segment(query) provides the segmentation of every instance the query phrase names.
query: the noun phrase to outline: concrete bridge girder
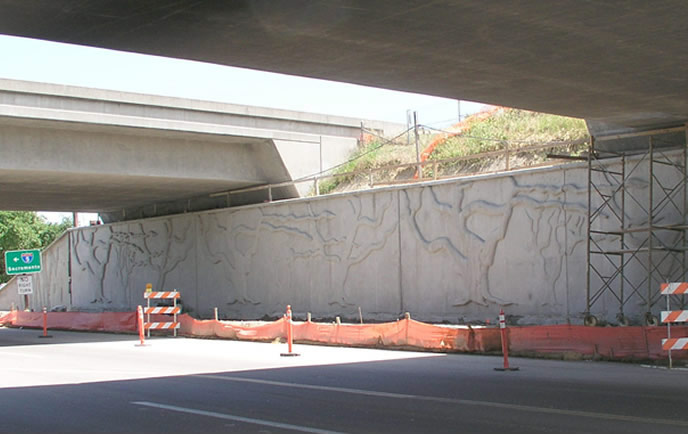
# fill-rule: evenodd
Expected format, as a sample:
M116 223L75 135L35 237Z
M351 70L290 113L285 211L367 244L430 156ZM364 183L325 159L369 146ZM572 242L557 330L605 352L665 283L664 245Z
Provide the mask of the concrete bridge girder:
M0 80L0 198L1 208L10 209L101 212L106 222L228 206L227 197L210 194L256 185L282 182L317 173L344 160L356 145L361 133L360 120L196 101L4 80ZM279 188L272 192L274 200L295 197L308 192L312 185L299 185ZM268 198L263 191L233 195L232 205L261 202Z

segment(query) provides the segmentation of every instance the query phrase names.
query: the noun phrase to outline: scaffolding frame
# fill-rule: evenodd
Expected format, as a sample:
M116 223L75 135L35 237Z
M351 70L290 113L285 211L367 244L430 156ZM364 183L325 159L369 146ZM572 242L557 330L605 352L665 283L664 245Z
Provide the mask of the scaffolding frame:
M593 138L587 155L588 175L588 214L586 308L584 323L592 327L601 321L592 313L595 306L607 294L619 306L616 318L619 325L629 325L630 321L626 314L626 305L635 297L645 308L644 325L659 325L659 320L652 312L652 308L661 298L657 290L661 282L686 281L688 269L686 262L688 246L688 188L686 183L688 163L688 126ZM596 146L600 141L647 137L647 149L624 151L603 150ZM682 145L659 147L660 137L684 131L685 141ZM672 176L658 177L657 166L662 166L672 174L676 172L675 183ZM645 179L647 188L633 188L630 183ZM663 221L668 210L678 217L672 222ZM628 209L634 207L635 224L629 220ZM674 296L681 307L686 305L684 296ZM638 225L637 218L642 217L643 222Z

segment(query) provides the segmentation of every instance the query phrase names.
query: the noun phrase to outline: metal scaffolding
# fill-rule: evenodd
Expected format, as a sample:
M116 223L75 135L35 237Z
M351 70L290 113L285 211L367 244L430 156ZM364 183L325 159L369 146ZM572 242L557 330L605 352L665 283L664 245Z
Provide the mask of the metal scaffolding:
M645 325L658 325L658 319L652 308L660 299L660 282L686 281L687 274L686 255L688 248L688 192L686 181L688 130L685 126L638 133L603 137L592 140L588 156L588 204L587 275L585 324L593 326L601 322L599 315L617 307L616 319L619 325L628 325L631 321L626 312L638 310L636 306L629 308L629 303L635 303L645 309L642 321ZM625 139L646 142L639 149L625 150L624 146L604 146L603 142L613 140L617 143ZM676 297L676 301L682 308L686 305L684 297Z

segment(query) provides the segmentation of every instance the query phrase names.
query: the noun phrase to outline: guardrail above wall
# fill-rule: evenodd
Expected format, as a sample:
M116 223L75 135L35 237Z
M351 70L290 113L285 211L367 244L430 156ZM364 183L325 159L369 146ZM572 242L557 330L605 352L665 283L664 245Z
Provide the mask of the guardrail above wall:
M505 140L503 149L444 159L420 161L408 163L389 165L375 168L325 175L321 174L295 180L277 183L260 185L210 194L210 197L229 196L236 194L266 190L267 195L266 199L269 203L273 201L273 189L309 183L313 185L312 193L308 196L321 196L320 187L322 181L330 179L356 177L361 175L366 179L368 188L379 186L417 183L435 180L451 179L490 173L496 173L555 165L572 160L585 160L585 158L564 154L554 154L550 152L547 155L547 162L513 165L515 155L533 153L539 151L559 149L574 146L586 145L590 143L589 138L571 141L553 142L514 148L509 146ZM444 164L484 159L490 158L503 159L503 167L498 169L467 172L444 175L439 175L439 168ZM416 176L404 179L375 180L375 174L408 168L415 169L413 173L423 175L432 174L429 176ZM423 170L427 167L431 167L431 171Z

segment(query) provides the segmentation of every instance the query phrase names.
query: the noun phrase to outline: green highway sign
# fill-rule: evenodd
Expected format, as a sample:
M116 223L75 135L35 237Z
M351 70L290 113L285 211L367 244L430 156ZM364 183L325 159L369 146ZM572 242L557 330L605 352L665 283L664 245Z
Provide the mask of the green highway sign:
M6 274L11 275L27 274L32 273L37 273L41 271L41 261L40 250L36 249L30 250L5 251L5 268Z

